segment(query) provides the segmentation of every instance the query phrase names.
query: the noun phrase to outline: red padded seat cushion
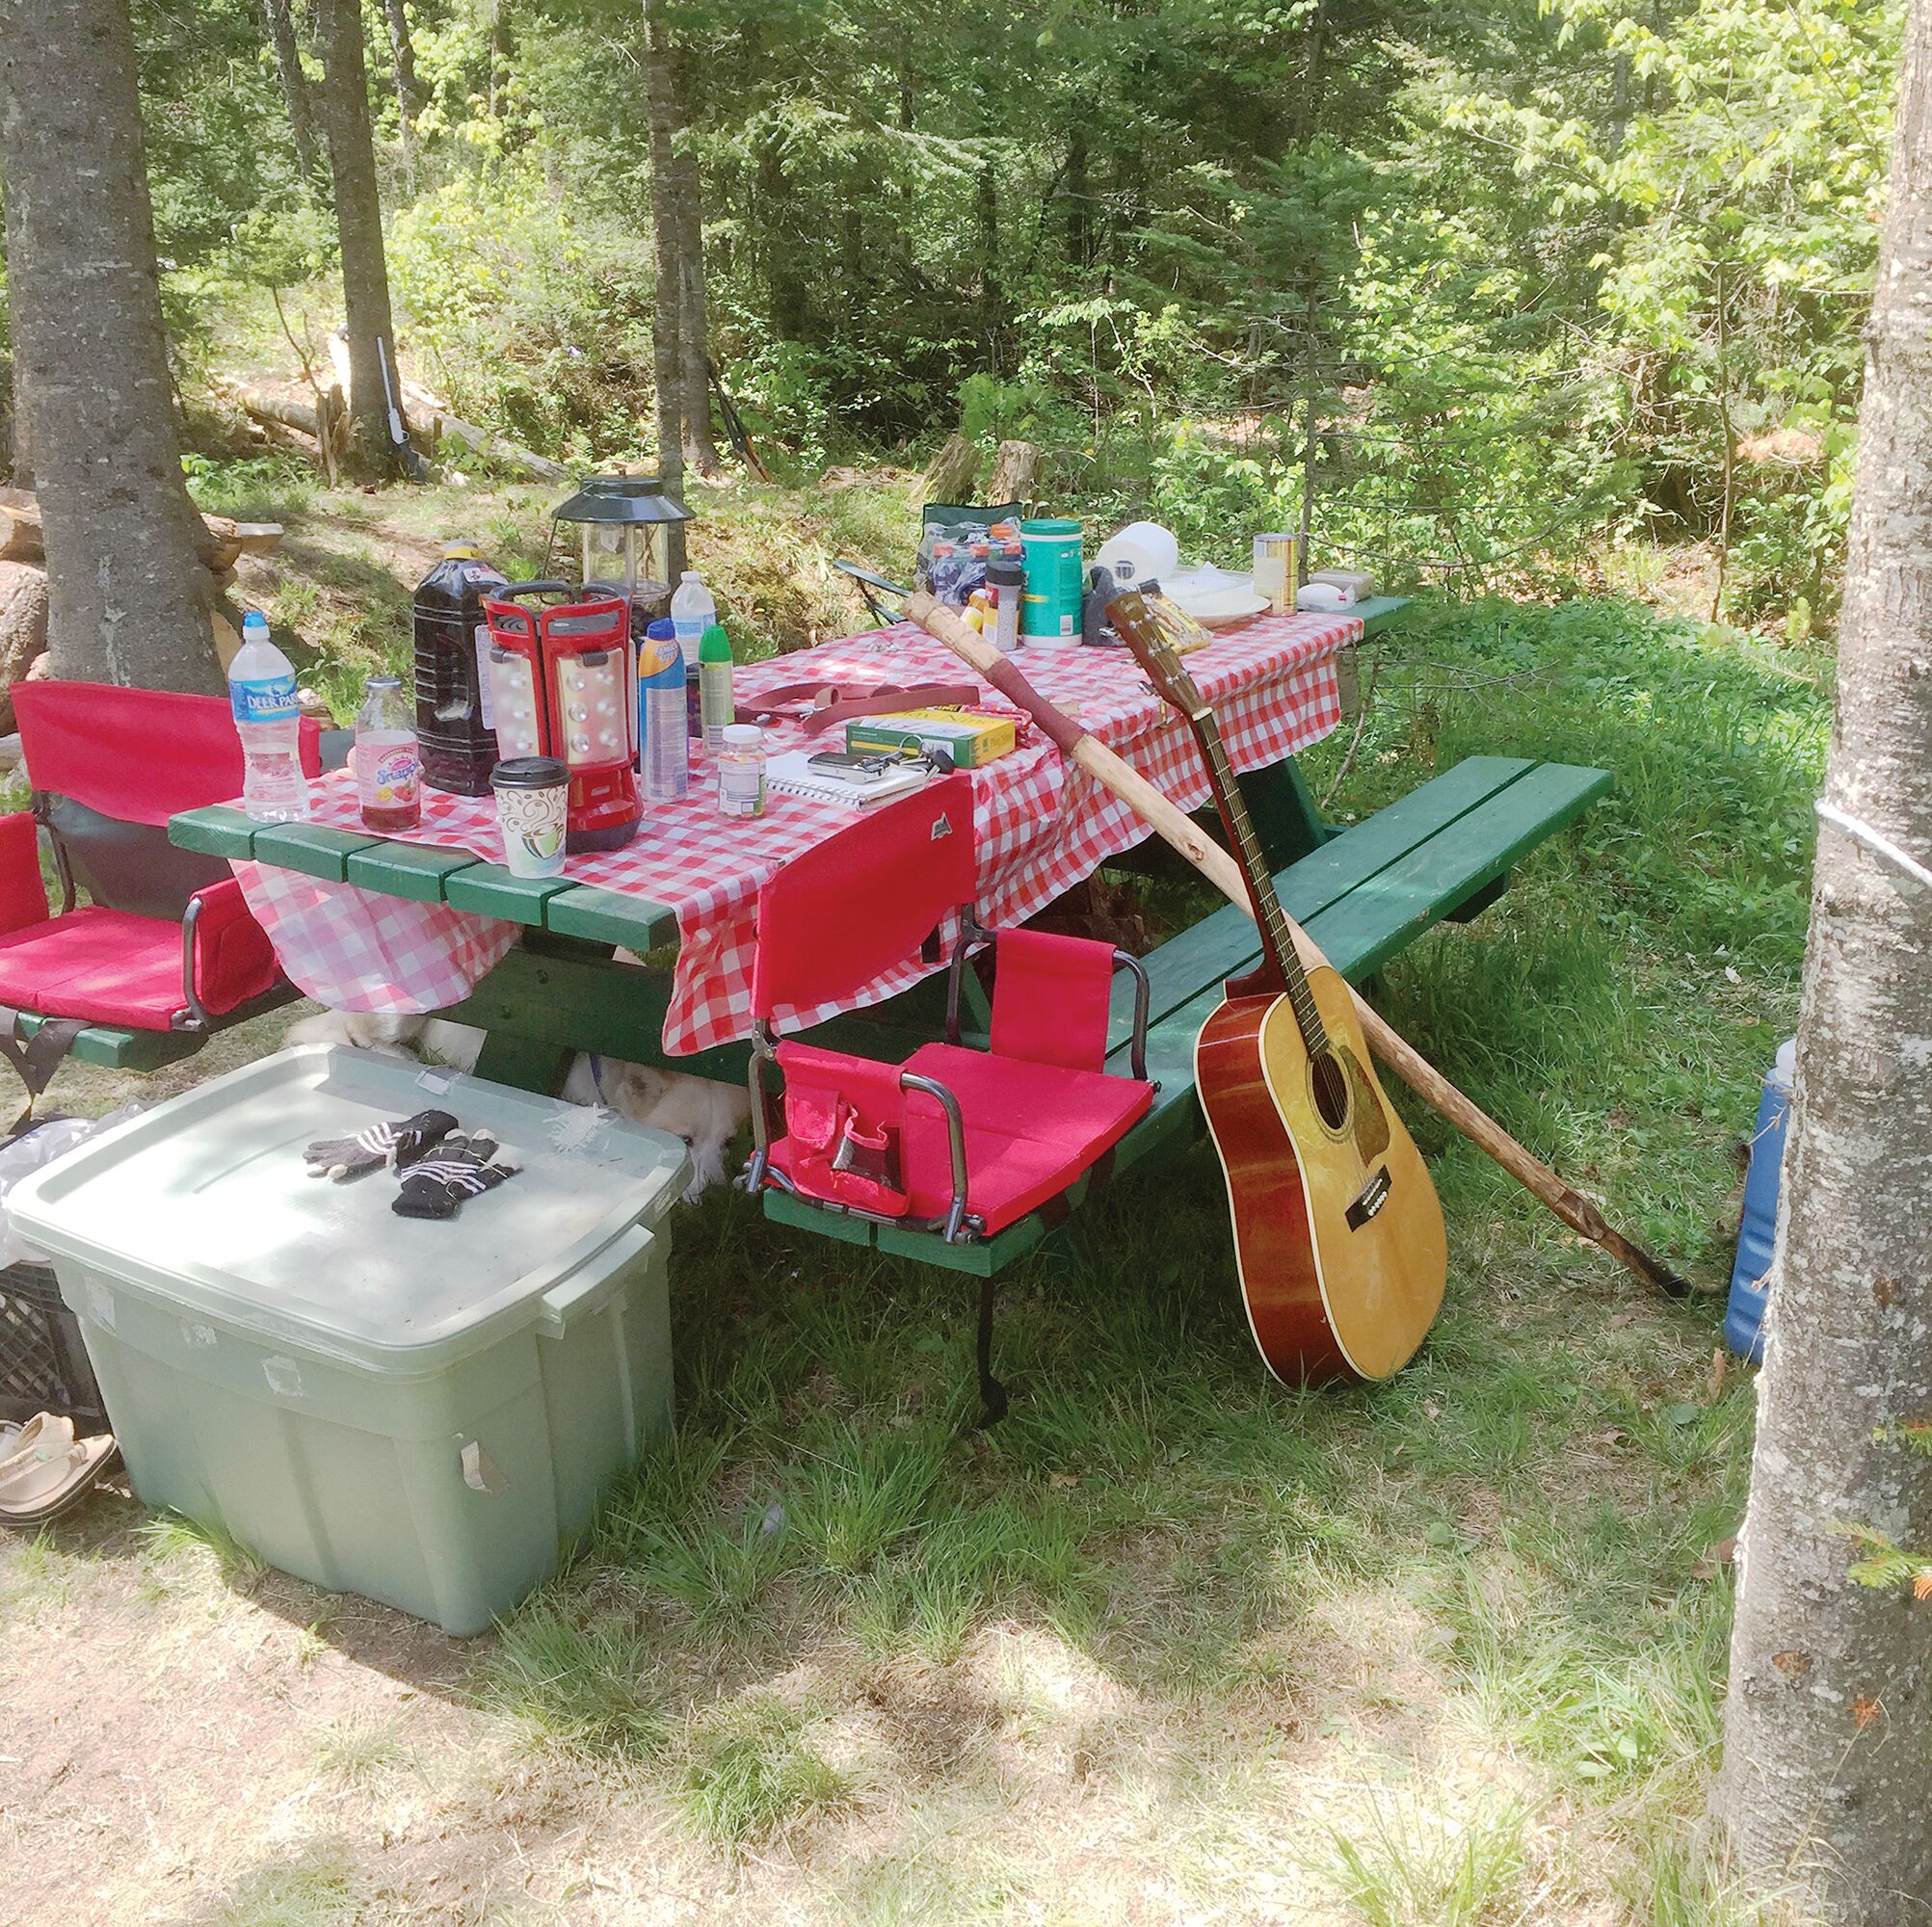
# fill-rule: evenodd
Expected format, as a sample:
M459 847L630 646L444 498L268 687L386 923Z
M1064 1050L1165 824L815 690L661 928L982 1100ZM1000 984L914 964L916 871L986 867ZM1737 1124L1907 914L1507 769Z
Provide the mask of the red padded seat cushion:
M998 1231L1060 1194L1112 1148L1151 1107L1152 1085L1128 1078L1040 1065L938 1043L921 1046L900 1068L944 1083L959 1099L966 1127L969 1210L981 1218L989 1234ZM942 1218L951 1200L951 1169L944 1115L937 1100L918 1091L904 1092L899 1155L911 1216ZM801 1172L787 1138L773 1145L772 1163L808 1196L816 1194L809 1158ZM815 1052L821 1074L833 1069L837 1053ZM875 1073L879 1067L854 1058L846 1061Z
M147 1030L166 1030L184 1008L181 927L174 922L85 905L64 916L0 935L0 1003L44 1016L68 1016ZM213 1012L224 1012L269 990L278 979L273 950L230 884L208 895L234 890L240 916L222 914L226 903L203 913L198 991Z

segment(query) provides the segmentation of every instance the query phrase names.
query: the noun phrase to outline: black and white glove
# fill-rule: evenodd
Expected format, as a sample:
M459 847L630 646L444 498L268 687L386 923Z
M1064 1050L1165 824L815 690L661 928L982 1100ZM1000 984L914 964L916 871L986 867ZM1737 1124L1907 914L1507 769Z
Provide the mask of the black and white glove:
M413 1165L405 1177L391 1208L399 1215L429 1219L450 1219L464 1201L498 1186L521 1168L488 1132L464 1133L458 1131L446 1138L434 1154Z
M426 1109L405 1120L376 1123L352 1136L315 1141L304 1152L308 1176L342 1181L388 1165L397 1170L409 1169L456 1129L458 1119L443 1110Z

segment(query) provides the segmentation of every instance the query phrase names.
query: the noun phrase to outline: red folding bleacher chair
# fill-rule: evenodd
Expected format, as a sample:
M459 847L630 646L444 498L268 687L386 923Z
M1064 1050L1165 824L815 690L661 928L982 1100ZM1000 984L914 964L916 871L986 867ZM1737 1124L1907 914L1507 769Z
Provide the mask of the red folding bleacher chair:
M1102 942L1025 930L989 932L974 921L973 798L970 778L957 774L856 821L784 867L760 891L754 973L754 1046L751 1069L754 1151L747 1181L754 1191L774 1185L822 1209L940 1233L949 1242L988 1237L1064 1196L1148 1111L1155 1090L1144 1073L1149 984L1140 961ZM846 998L922 950L936 958L943 925L957 915L959 932L951 959L947 1042L922 1044L896 1066L776 1037L776 1022ZM994 978L988 1050L966 1047L959 1032L963 973L973 950L993 945ZM1137 979L1131 1077L1104 1071L1113 972L1124 966ZM977 1362L988 1425L1005 1411L1006 1395L991 1372L992 1279L982 1280ZM764 1072L774 1063L783 1082L776 1112Z
M175 812L231 800L241 793L244 760L227 703L221 699L50 680L15 684L12 692L33 795L32 809L0 817L0 1040L13 1044L19 1012L48 1019L29 1046L36 1069L21 1070L35 1095L82 1026L102 1025L141 1031L207 1032L282 986L273 948L223 860L177 850L168 841L166 824ZM61 911L51 914L38 854L40 830L46 830L63 889ZM319 729L304 720L300 752L307 775L319 773Z

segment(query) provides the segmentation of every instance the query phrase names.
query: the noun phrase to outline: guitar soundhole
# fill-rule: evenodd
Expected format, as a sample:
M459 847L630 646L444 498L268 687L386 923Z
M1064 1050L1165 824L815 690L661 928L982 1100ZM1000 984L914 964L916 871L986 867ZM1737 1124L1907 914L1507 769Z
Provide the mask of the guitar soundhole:
M1349 1111L1349 1090L1345 1071L1332 1051L1324 1050L1310 1060L1313 1097L1319 1116L1331 1130L1339 1132L1346 1123Z

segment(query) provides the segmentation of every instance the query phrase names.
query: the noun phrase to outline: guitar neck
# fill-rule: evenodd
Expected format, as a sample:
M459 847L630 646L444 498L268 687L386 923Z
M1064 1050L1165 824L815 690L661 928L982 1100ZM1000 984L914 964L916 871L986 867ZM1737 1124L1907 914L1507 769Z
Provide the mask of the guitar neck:
M1285 916L1280 905L1271 871L1228 755L1212 709L1204 702L1186 712L1206 765L1217 809L1242 864L1270 974L1280 982L1289 1000L1305 1043L1312 1056L1324 1051L1327 1044L1325 1029Z

